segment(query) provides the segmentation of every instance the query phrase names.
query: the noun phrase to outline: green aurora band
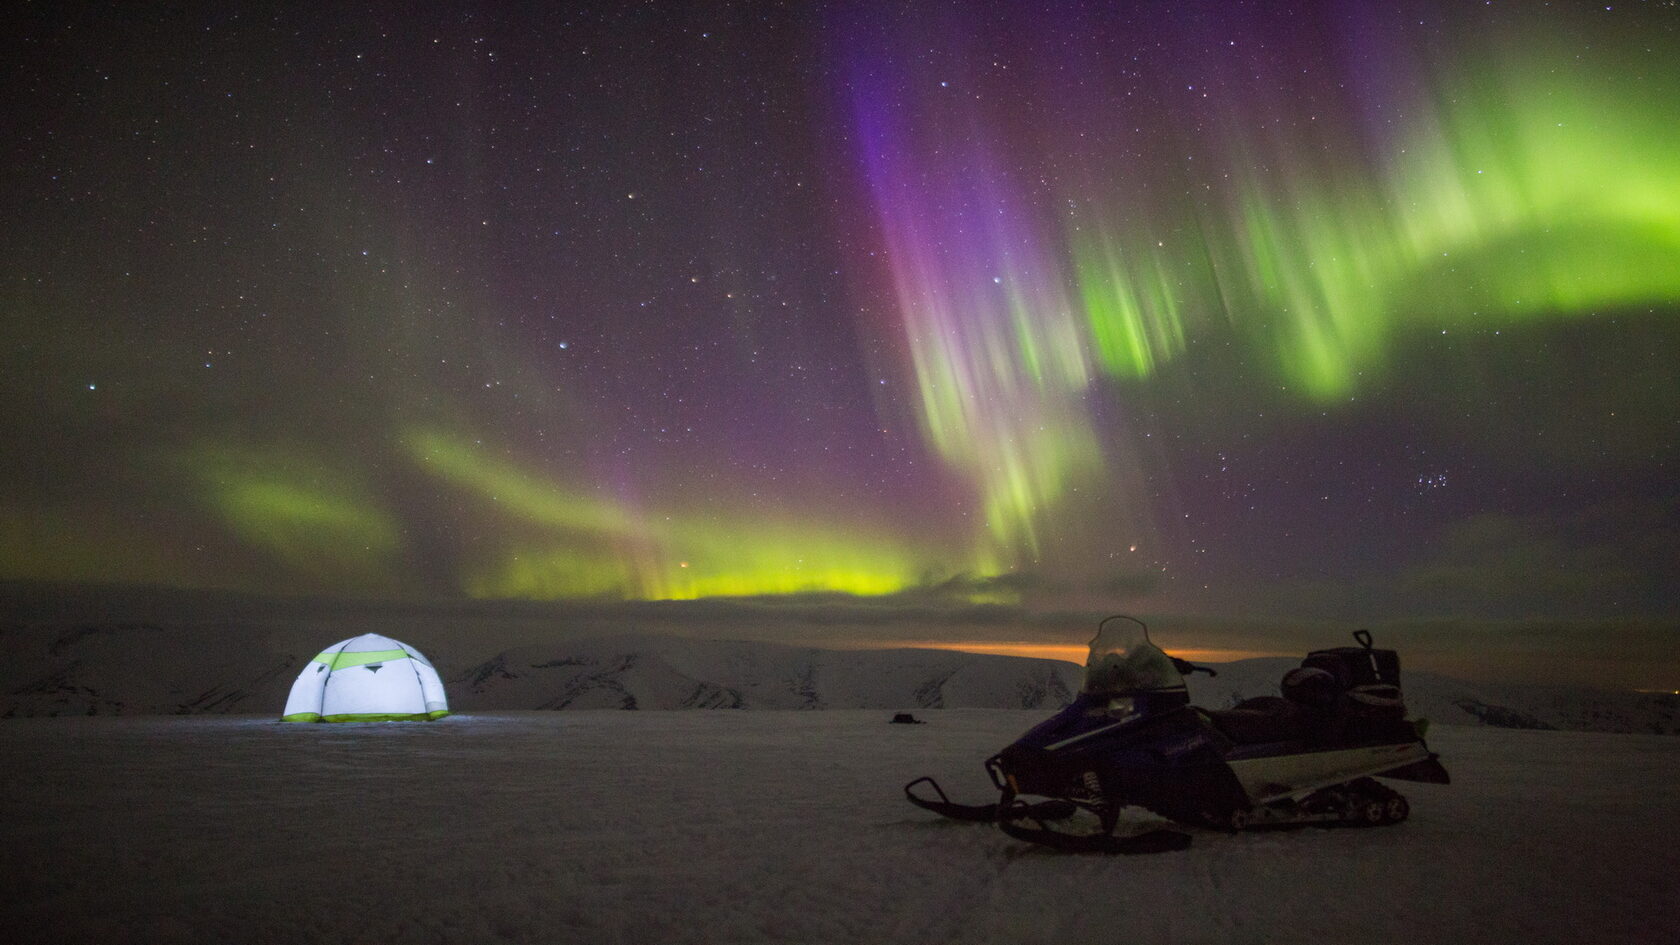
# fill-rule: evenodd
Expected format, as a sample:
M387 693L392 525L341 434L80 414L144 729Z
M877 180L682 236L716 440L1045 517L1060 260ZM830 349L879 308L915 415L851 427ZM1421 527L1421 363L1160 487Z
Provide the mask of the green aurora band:
M1625 307L1671 307L1680 297L1680 88L1673 69L1583 77L1568 53L1537 39L1519 54L1491 55L1478 75L1435 75L1435 103L1413 106L1386 159L1329 173L1293 143L1231 109L1222 128L1197 143L1240 171L1193 189L1206 195L1178 202L1172 219L1130 190L1124 163L1087 168L1082 185L1051 194L991 169L984 187L964 179L978 168L995 168L1012 143L1001 134L961 135L960 128L988 127L988 112L928 103L910 119L885 90L853 94L854 109L918 391L922 432L948 464L969 479L985 512L987 556L1020 565L1038 557L1046 521L1070 491L1098 489L1098 469L1113 490L1119 456L1102 456L1098 421L1086 404L1098 376L1133 384L1158 376L1196 344L1232 346L1256 376L1301 402L1330 406L1377 385L1396 346L1418 331L1491 331L1536 320L1583 319ZM1141 514L1126 524L1147 542L1148 522ZM900 84L942 89L922 74ZM1046 233L1039 220L1061 219L1060 232ZM1056 140L1056 128L1043 126L1034 140Z
M1003 174L980 189L1014 216L965 255L926 248L943 222L927 200L880 205L918 398L917 413L928 444L975 489L982 531L953 543L920 540L889 524L743 507L730 512L640 508L592 482L566 482L434 428L415 428L404 439L409 460L500 523L459 556L458 589L473 597L680 599L817 592L886 595L961 574L997 575L1031 563L1048 543L1054 516L1127 462L1108 455L1085 397L1105 376L1119 383L1144 383L1172 366L1195 343L1232 341L1256 369L1305 402L1331 405L1376 382L1395 343L1409 332L1498 328L1533 319L1587 318L1616 306L1669 304L1680 298L1680 154L1668 129L1680 126L1680 93L1629 100L1609 88L1545 80L1544 69L1513 70L1437 108L1405 133L1395 161L1380 174L1323 183L1304 172L1268 180L1253 174L1173 226L1130 224L1124 194L1084 191L1057 197L1085 208L1052 233L1026 225L1046 215L1022 193L1003 193ZM292 571L346 570L359 588L392 586L401 532L368 490L341 473L284 474L285 463L223 457L207 464L208 501L230 529ZM1120 505L1138 510L1123 526L1139 541L1150 537L1145 497L1125 494ZM1265 151L1259 142L1227 130L1224 146L1247 161ZM914 164L875 169L901 201ZM1264 163L1287 169L1299 163L1274 153ZM1169 231L1197 237L1155 240L1147 234Z
M436 431L416 430L408 439L412 457L427 471L494 508L513 534L464 567L463 590L476 597L697 599L701 597L834 592L868 596L893 593L938 578L941 558L933 547L918 550L901 536L863 524L768 514L761 510L741 515L637 512L585 489L561 487L550 480Z
M1141 125L1119 100L1075 123L1050 106L1022 117L988 101L955 106L919 53L941 43L912 32L888 42L846 42L863 61L848 87L853 164L833 170L861 178L873 200L875 243L844 261L857 270L881 264L889 291L860 275L856 309L892 309L894 323L870 343L910 385L917 437L966 494L916 518L854 496L742 495L716 457L681 490L546 463L515 421L496 425L459 403L432 404L446 358L453 387L481 380L459 362L491 364L578 445L569 456L589 456L601 419L541 359L458 316L463 327L432 333L432 296L446 296L423 262L319 306L342 314L358 385L316 416L307 395L273 426L224 436L160 437L103 506L41 486L41 497L0 497L0 562L9 578L209 584L383 595L458 593L481 598L690 598L829 592L883 596L963 576L983 578L1034 568L1083 527L1106 529L1109 547L1137 544L1148 559L1162 510L1124 416L1128 396L1187 368L1197 350L1222 350L1247 373L1224 389L1289 399L1316 414L1381 387L1401 349L1424 333L1482 332L1645 309L1671 315L1680 299L1680 78L1669 39L1600 37L1589 63L1539 33L1468 51L1419 53L1395 68L1415 81L1393 94L1397 121L1373 147L1333 108L1312 128L1275 121L1290 102L1237 96L1215 121L1140 153L1196 152L1196 172L1137 165L1139 154L1081 144L1082 132ZM1024 97L1038 104L1080 99L1066 74L1045 68ZM91 329L51 362L79 364L84 351L124 352ZM303 448L313 424L351 427L337 447ZM158 390L149 409L167 415L171 392ZM423 260L421 247L373 255ZM15 322L49 325L44 311Z

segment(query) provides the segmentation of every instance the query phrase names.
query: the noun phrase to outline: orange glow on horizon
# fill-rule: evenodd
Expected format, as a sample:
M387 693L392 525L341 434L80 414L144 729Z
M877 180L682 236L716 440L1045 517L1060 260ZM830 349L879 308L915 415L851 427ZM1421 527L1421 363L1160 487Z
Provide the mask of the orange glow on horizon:
M900 641L873 645L867 647L934 649L982 654L1059 660L1083 666L1090 648L1085 644L1070 644L978 641ZM1247 659L1291 655L1277 652L1205 648L1179 648L1166 651L1178 658L1200 663L1221 663Z

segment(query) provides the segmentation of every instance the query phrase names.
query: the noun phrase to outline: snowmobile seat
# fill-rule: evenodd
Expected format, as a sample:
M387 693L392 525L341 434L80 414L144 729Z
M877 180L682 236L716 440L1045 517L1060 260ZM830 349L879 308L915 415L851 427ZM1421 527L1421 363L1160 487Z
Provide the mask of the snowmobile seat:
M1300 709L1286 700L1275 697L1260 697L1243 701L1236 708L1208 711L1208 716L1218 730L1236 744L1255 744L1272 742L1301 740L1307 736L1307 721Z
M1253 711L1266 712L1276 714L1292 714L1298 711L1298 707L1291 704L1287 700L1274 696L1262 696L1243 699L1231 708Z

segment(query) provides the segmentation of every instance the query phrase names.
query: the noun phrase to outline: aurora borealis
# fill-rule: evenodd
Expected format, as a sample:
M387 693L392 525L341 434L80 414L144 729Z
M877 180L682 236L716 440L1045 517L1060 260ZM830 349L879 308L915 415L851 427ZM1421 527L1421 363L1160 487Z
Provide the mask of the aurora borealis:
M814 3L571 4L547 13L471 5L376 5L330 12L241 4L184 10L26 5L11 13L4 343L0 578L405 601L845 600L885 628L846 639L967 639L890 613L986 607L995 639L1079 643L1053 616L1124 607L1166 618L1192 647L1291 650L1264 630L1301 620L1423 626L1473 652L1479 627L1547 627L1541 652L1605 638L1680 670L1669 643L1680 626L1680 319L1680 11L1675 4Z

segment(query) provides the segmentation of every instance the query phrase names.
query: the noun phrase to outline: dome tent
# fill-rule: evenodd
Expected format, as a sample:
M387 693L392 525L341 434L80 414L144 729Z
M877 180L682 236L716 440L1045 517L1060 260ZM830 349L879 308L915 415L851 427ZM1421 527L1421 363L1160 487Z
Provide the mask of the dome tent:
M437 719L449 714L445 692L439 674L419 651L391 638L371 633L336 643L320 653L304 668L292 687L281 722L357 722Z

